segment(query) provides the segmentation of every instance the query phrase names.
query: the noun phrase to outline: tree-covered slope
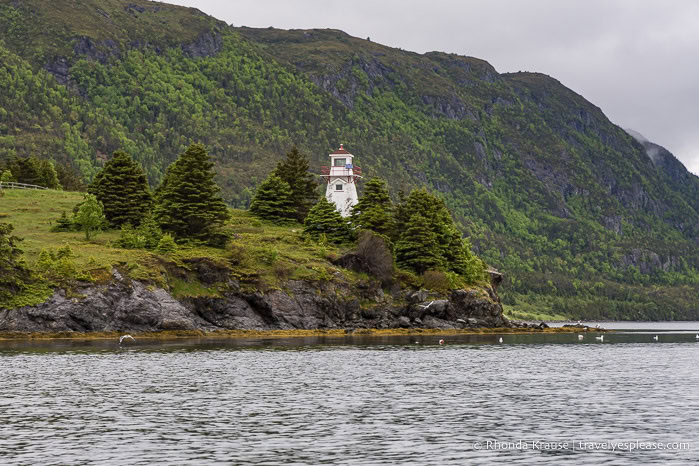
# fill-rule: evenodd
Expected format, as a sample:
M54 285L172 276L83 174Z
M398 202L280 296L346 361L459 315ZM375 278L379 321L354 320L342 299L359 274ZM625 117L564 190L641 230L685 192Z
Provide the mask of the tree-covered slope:
M506 272L510 283L503 288L504 300L513 305L542 307L576 316L623 318L696 318L699 311L699 180L673 158L652 159L643 145L608 120L601 110L548 76L532 73L500 74L484 60L436 52L420 55L352 37L338 30L293 30L234 28L191 9L140 0L57 0L0 0L0 159L35 154L75 167L88 181L111 152L123 148L142 163L152 185L160 181L168 164L193 141L209 146L226 200L236 207L247 207L253 190L294 143L318 165L326 162L327 154L342 141L356 155L366 174L385 177L396 198L399 190L426 185L442 194L482 258Z

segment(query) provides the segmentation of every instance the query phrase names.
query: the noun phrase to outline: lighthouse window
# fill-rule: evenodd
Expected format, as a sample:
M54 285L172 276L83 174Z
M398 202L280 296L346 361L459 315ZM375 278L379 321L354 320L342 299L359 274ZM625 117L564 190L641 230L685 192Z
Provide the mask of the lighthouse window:
M336 184L336 191L342 191L343 189L343 184Z
M344 167L346 164L346 159L344 158L336 158L334 159L334 163L333 165L337 167Z

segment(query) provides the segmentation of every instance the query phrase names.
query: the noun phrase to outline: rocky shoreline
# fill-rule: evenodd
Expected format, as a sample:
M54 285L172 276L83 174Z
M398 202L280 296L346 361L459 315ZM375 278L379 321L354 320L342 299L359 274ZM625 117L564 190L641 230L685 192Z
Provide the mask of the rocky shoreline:
M491 285L480 288L461 289L439 294L430 292L399 289L388 292L365 283L327 282L292 280L285 282L283 287L262 291L243 290L237 282L229 281L225 292L216 297L202 296L176 299L168 290L124 277L114 268L111 281L104 284L86 284L69 291L57 290L44 304L0 311L0 332L53 333L200 331L207 332L234 330L270 331L275 330L327 330L342 329L350 332L363 329L407 329L462 330L486 328L542 328L546 325L512 322L505 318L496 289L499 280L494 279Z

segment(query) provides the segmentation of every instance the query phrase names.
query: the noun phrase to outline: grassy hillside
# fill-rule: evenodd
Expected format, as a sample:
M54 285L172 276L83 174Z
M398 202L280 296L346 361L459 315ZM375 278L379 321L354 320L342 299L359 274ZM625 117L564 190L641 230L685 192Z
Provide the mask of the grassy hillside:
M152 185L158 184L167 165L192 141L205 142L217 164L218 180L230 205L246 208L254 189L294 142L319 166L342 141L356 156L366 174L386 177L396 198L400 189L426 185L443 196L480 256L507 274L503 297L510 305L590 318L696 318L699 311L699 179L676 163L653 162L645 147L608 120L600 109L548 76L534 73L500 74L484 60L436 52L420 55L352 37L338 30L293 30L233 28L191 9L140 0L59 0L48 6L38 0L0 1L0 160L34 154L68 165L89 181L112 151L122 147L143 164Z
M214 297L231 286L226 279L213 283L203 283L196 273L197 266L202 262L213 271L223 271L220 277L233 277L244 288L259 290L282 286L288 279L332 281L336 280L354 282L368 277L333 265L328 259L339 256L340 250L331 245L320 245L301 236L301 226L281 227L262 223L244 211L232 210L233 217L228 226L234 233L234 239L226 249L199 247L182 248L171 254L163 255L144 250L124 249L113 245L121 233L113 230L100 233L90 241L85 241L83 232L50 232L51 227L64 211L69 213L83 197L81 193L56 191L24 190L5 190L0 198L0 221L13 224L15 228L14 234L25 239L20 245L27 264L41 275L37 263L42 250L55 250L67 246L72 250L71 262L74 269L44 274L45 283L32 288L9 305L29 304L43 301L51 293L50 286L72 286L75 276L85 273L80 279L104 282L110 280L112 268L116 268L123 276L145 281L170 290L175 297L210 295Z

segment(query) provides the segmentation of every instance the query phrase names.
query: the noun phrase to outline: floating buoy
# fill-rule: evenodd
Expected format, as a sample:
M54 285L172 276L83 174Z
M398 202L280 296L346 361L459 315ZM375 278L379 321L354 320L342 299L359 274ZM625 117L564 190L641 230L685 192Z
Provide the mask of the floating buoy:
M653 340L658 341L658 335L655 335L653 338Z
M578 335L578 340L583 340L584 336L582 335Z
M439 340L439 345L444 345L445 343L446 342L442 339Z

